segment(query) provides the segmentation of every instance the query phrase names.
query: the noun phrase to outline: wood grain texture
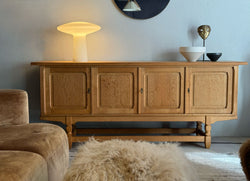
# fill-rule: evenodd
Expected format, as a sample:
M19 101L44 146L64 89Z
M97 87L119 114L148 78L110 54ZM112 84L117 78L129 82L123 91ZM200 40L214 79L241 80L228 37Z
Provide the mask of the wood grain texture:
M189 107L189 113L226 113L230 114L232 111L232 100L233 100L232 96L233 90L232 91L233 81L233 71L232 67L206 67L202 68L187 68L187 78L189 82L189 88L190 93L188 93L189 99L187 102Z
M211 127L212 129L211 124L207 117L206 116L205 131L205 148L210 148L211 144Z
M48 66L47 69L45 66L41 66L40 69L40 102L41 112L41 116L43 116L47 115L46 107L47 97L48 97L46 93L47 92L46 87L46 70L49 70Z
M232 101L232 114L237 116L237 110L238 94L238 71L239 67L238 66L234 66L233 69L233 86Z
M45 90L46 97L44 105L45 105L46 114L54 115L59 114L81 114L90 113L90 94L88 94L88 89L90 89L90 72L89 68L56 68L46 68L44 76L45 81L43 90Z
M89 116L74 116L72 121L74 122L72 123L83 122L194 122L198 121L204 123L205 123L205 116L193 116L189 115L185 116L184 115L168 116L156 116L152 115L144 116L125 116L127 115L120 116L122 115L116 116L108 116L109 114L108 115L104 115L96 116L97 115ZM225 118L224 116L222 119Z
M141 83L140 87L143 92L140 92L142 96L141 103L141 113L183 113L184 111L184 67L178 68L171 68L166 67L162 68L142 68Z
M72 117L66 117L66 128L68 139L69 144L69 148L73 147L72 146L72 134L73 130L72 127L73 129L72 123L73 125L72 121Z
M167 142L204 142L204 136L93 136L96 140L101 141L113 139L129 140L142 141ZM91 138L88 136L75 136L77 137L72 137L72 141L75 142L82 142L87 141Z
M92 75L93 78L92 81L94 95L92 104L93 106L93 112L98 113L105 113L109 114L113 113L137 113L137 68L108 68L101 67L97 68L93 68Z
M40 73L41 101L41 119L65 123L70 145L74 142L88 140L88 136L83 137L76 134L81 133L89 133L94 135L94 133L150 134L154 132L157 134L164 134L155 136L136 136L132 135L120 136L98 136L95 138L103 140L114 138L156 141L185 141L204 142L207 149L211 146L211 132L212 124L218 121L237 119L238 68L239 65L246 65L246 62L196 62L192 63L186 62L79 62L49 61L43 61L39 62L32 62L32 65L40 65ZM126 129L102 130L98 129L86 130L79 130L76 126L77 122L123 122L197 122L196 128L185 128L181 130L161 128L153 129ZM164 136L167 134L178 134L173 136ZM192 135L181 135L187 133Z
M31 62L31 65L48 66L71 66L75 67L82 66L126 66L124 67L133 66L148 66L152 67L171 66L220 66L232 66L245 65L249 64L247 62L231 61L223 61L213 62L209 61L205 62L198 62L176 61L153 61L151 62L139 61L94 61L83 62L65 61L39 61L37 62Z
M76 129L77 134L97 135L98 134L110 134L108 135L115 134L126 134L124 135L131 134L191 134L196 133L196 129L192 128L125 128L107 129L109 128L101 129L95 128L91 129L87 128L80 128Z

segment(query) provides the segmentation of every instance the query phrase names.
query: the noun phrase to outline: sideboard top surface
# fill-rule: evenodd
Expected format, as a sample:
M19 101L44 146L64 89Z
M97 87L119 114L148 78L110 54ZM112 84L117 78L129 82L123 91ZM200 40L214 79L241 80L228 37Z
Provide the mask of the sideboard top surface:
M66 61L38 61L36 62L31 62L31 65L48 66L84 66L82 65L91 66L101 66L103 65L108 66L106 65L113 66L204 66L232 66L245 65L249 64L247 62L231 61L221 61L217 62L205 61L206 62L200 61L196 62L178 61L149 61L151 62L143 61L95 61L82 62Z

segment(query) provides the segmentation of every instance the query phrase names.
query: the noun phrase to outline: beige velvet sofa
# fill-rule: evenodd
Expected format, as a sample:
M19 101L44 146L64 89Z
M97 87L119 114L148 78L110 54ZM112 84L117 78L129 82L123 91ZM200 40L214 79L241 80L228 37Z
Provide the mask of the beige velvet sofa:
M61 181L68 167L69 159L69 150L67 136L64 130L60 127L52 124L44 123L33 123L29 124L28 99L27 92L22 90L0 90L0 180L11 181Z

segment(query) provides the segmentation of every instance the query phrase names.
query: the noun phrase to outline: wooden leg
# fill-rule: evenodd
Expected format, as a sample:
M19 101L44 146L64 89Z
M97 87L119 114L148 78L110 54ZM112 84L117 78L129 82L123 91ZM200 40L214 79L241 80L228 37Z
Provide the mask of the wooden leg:
M69 148L72 148L72 117L67 117L66 120L66 127L68 139L69 144Z
M202 131L203 133L202 128L202 122L197 122L196 129L196 134L197 136L201 135Z
M205 148L210 148L211 144L211 124L210 124L206 122L205 127Z

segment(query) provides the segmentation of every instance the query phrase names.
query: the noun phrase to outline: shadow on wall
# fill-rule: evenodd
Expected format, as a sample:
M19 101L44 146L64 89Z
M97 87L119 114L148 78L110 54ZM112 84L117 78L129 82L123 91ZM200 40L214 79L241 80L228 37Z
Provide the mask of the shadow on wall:
M29 103L30 109L40 109L40 101L39 103L40 97L40 76L39 67L34 67L30 65L25 65L26 73L26 89L28 93L29 97Z
M199 36L198 37L197 28L196 26L193 26L189 28L188 35L189 40L192 42L192 46L195 46L195 43Z
M25 70L26 68L26 91L28 92L29 102L29 106L30 122L41 122L40 119L40 71L39 67L35 67L30 65L31 64L25 64L24 67Z
M242 130L240 131L239 131L242 135L239 136L250 136L249 128L250 124L249 119L250 121L250 94L249 96L250 91L249 78L248 80L250 69L250 55L244 60L248 62L248 65L241 66L239 70L239 83L238 98L240 105L238 103L238 123L235 132L238 132L238 130Z

